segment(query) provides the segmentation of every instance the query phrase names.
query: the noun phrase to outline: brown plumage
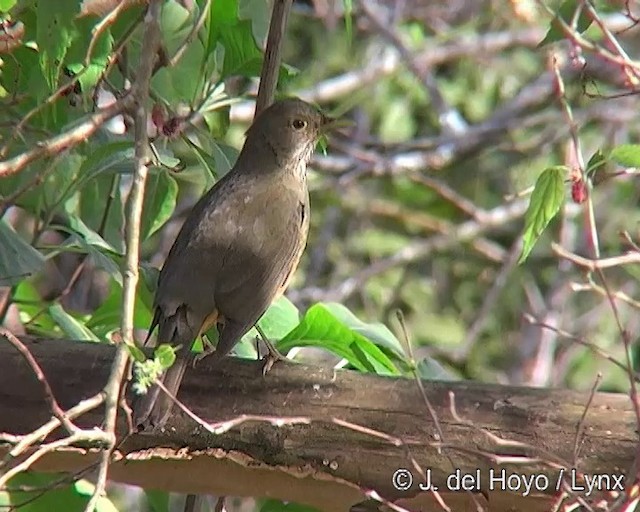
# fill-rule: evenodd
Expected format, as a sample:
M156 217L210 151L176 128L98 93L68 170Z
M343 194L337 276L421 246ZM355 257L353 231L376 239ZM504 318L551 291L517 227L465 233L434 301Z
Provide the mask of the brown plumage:
M291 99L275 103L258 116L248 131L245 143L234 167L199 200L188 216L171 249L160 273L154 304L155 310L150 332L158 327L158 342L182 346L175 363L167 371L163 381L169 392L176 394L185 370L192 359L190 348L194 339L216 324L219 329L219 342L212 357L219 358L225 356L263 314L274 299L284 292L298 264L306 243L309 225L309 198L306 180L306 165L322 132L330 126L330 120L312 106L300 100ZM171 408L171 400L155 387L136 406L136 424L162 425L165 421Z

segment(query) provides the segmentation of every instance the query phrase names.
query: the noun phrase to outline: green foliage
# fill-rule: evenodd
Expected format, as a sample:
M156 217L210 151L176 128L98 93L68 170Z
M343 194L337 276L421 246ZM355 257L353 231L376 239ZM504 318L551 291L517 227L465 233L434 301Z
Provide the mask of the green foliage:
M388 356L370 340L342 322L331 311L331 307L324 304L315 304L307 311L299 325L277 342L276 348L285 353L295 347L313 346L327 349L340 357L345 359L355 368L361 371L390 375L399 375L399 371L396 366Z
M7 12L16 4L17 0L0 0L0 13L5 12Z
M580 2L576 0L565 0L559 8L555 17L551 22L550 26L544 38L538 45L540 47L544 45L563 40L566 36L566 32L563 28L560 20L570 26L575 26L578 33L582 33L587 30L593 21L587 13ZM580 7L579 16L577 8Z
M0 509L15 509L26 512L35 512L66 511L72 512L84 510L93 492L94 485L86 480L79 480L70 484L66 475L43 474L30 472L23 472L11 479L6 490L0 491ZM100 497L94 512L118 512L118 508L107 497Z
M318 510L312 507L294 503L285 503L275 500L266 500L262 505L259 510L261 512L318 512Z
M523 246L519 262L524 262L533 248L536 242L548 224L557 214L564 201L564 180L567 174L567 168L563 166L555 166L542 172L535 185L525 217L525 225L523 235Z
M139 349L133 348L130 349L132 354L135 359L134 368L135 381L133 385L134 392L138 394L145 394L153 384L162 374L165 370L174 364L176 357L176 352L181 347L176 347L166 344L161 344L155 349L153 358L145 360L144 355Z
M12 285L20 282L43 269L44 263L44 256L21 238L4 219L0 219L0 286Z
M165 169L156 169L151 171L147 179L144 199L141 230L141 239L145 240L163 226L170 218L175 208L178 192L178 185L174 178Z
M621 166L630 167L640 167L640 144L623 144L613 148L610 154L610 159Z

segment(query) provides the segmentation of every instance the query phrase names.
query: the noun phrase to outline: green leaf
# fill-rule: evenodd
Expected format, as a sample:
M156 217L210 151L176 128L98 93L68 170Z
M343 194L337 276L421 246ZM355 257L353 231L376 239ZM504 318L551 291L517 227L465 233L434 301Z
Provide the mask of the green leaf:
M420 360L417 366L417 370L418 376L422 379L445 381L457 381L461 379L452 373L452 372L444 368L439 362L432 358L428 357Z
M79 3L75 0L58 0L54 1L42 1L36 2L37 14L37 26L36 39L40 55L40 65L51 92L57 87L66 54L74 39L78 34L74 26L74 19L78 11Z
M126 346L129 352L132 357L136 362L143 363L147 359L144 353L140 348L135 345L127 344Z
M0 12L7 12L16 4L17 0L0 0Z
M80 252L88 255L92 262L105 271L121 286L123 285L123 280L121 271L119 266L115 260L117 253L104 247L105 246L89 243L80 234L72 233L68 240L60 246L61 251Z
M252 25L252 32L255 39L259 44L260 48L264 46L263 44L266 40L268 33L271 12L269 3L262 0L240 0L238 12L238 17L241 19L250 20Z
M551 220L555 217L563 203L565 194L564 187L564 178L569 170L564 166L556 166L547 169L540 175L535 185L525 217L525 224L523 236L523 248L519 260L519 264L523 263L531 252L537 240Z
M251 22L247 21L239 21L234 27L222 27L220 31L220 41L224 48L224 57L221 78L223 79L235 75L250 77L259 76L260 74L263 56L256 43L252 31Z
M29 471L20 473L13 477L5 489L0 492L0 510L18 510L22 512L80 511L85 509L95 488L90 482L83 480L70 484L68 475L60 474L46 474ZM99 498L95 512L118 512L112 501L104 496Z
M607 163L607 159L599 148L591 157L587 163L586 170L587 174L593 173L597 171Z
M212 54L215 50L216 45L220 38L220 32L223 27L234 27L238 21L238 0L220 0L212 3L209 13L208 25L209 31L207 45L206 49L208 54Z
M141 236L144 241L156 231L171 217L176 205L178 190L178 186L174 178L165 169L158 169L158 171L149 175L146 183L141 225Z
M277 301L272 304L258 322L258 324L269 340L278 340L284 337L298 325L300 320L300 315L296 306L288 299L282 295ZM252 343L259 334L255 328L253 328L243 336L243 340L246 340Z
M161 491L148 489L144 489L145 494L149 506L153 512L170 512L169 503L170 493L165 491Z
M58 303L51 305L48 309L49 313L53 319L68 337L75 340L84 340L98 342L101 340L88 328L64 310L64 308Z
M123 227L125 222L124 217L124 203L121 196L120 175L101 174L90 180L82 187L77 210L78 215L84 222L86 226L97 233L101 232L103 239L119 253L124 253L124 246ZM107 206L109 210L106 212Z
M75 482L73 486L76 492L80 495L90 499L95 490L95 485L86 479L82 479ZM95 512L120 512L111 501L103 497L100 497L96 505Z
M76 19L75 23L79 36L73 42L67 54L68 69L75 74L81 73L78 79L85 104L89 105L94 93L94 88L104 71L109 61L109 57L113 48L114 40L109 27L103 30L97 40L93 41L95 33L94 29L98 21L94 16ZM89 47L92 42L93 46L88 65L85 70L85 63Z
M0 219L0 286L9 286L17 283L43 269L45 260L42 254L22 239L4 219Z
M380 347L387 349L400 359L404 359L404 351L400 342L392 332L382 323L374 323L368 324L357 318L348 308L341 304L337 303L324 303L324 306L338 319L346 325L352 330L360 334L373 342Z
M80 173L85 181L91 180L98 175L107 171L131 173L134 163L134 151L133 142L129 141L118 141L101 144L93 148L83 163L80 169Z
M344 11L345 23L345 28L347 40L350 42L352 41L352 25L353 9L352 0L343 0Z
M627 167L640 167L640 144L623 144L613 148L610 154L610 159L622 166Z
M543 40L538 44L538 48L551 43L565 39L565 34L563 29L559 20L563 20L567 24L571 26L576 10L579 4L578 0L565 0L560 7L551 23L549 28ZM592 21L591 17L587 14L586 9L582 8L576 24L576 31L581 34L591 25Z
M285 503L278 500L274 500L270 499L265 501L260 508L260 512L321 512L317 509L309 506L295 503Z
M366 338L348 327L333 315L324 304L316 304L309 309L298 326L276 344L276 348L285 353L295 347L312 346L324 348L347 360L353 366L360 371L391 375L398 375L399 371L392 362L376 345Z
M13 295L13 300L18 306L20 313L20 319L23 324L29 324L29 329L36 332L49 334L57 328L57 325L50 316L47 311L48 303L42 300L35 286L28 280L23 280L17 286Z
M102 303L93 313L90 319L86 322L86 326L92 330L98 337L103 338L115 330L119 329L120 325L122 310L122 287L112 280L108 297ZM152 317L151 311L143 301L139 288L135 298L134 315L134 326L138 328L147 328L150 324Z
M175 362L176 358L176 350L178 349L168 344L161 344L155 349L154 354L154 358L159 362L161 366L165 369L169 368Z
M218 179L222 177L232 168L236 161L239 153L237 149L231 146L215 142L213 144L213 155L216 166L216 171Z

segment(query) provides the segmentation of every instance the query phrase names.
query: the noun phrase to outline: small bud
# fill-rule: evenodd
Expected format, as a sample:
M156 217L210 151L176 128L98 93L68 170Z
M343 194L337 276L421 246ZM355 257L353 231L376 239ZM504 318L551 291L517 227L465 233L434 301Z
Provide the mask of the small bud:
M571 191L571 195L574 202L578 204L581 204L585 202L587 198L587 188L586 184L582 178L578 178L572 182Z

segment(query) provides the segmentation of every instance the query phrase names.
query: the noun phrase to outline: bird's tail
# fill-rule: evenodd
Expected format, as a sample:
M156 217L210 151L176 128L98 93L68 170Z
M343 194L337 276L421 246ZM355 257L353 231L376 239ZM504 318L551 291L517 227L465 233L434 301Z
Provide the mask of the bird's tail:
M178 350L173 364L160 379L165 389L157 385L152 386L147 393L134 401L134 426L138 428L155 427L162 427L168 418L173 406L175 398L187 368L192 362L191 344L196 335L188 327L185 313L181 308L169 317L165 317L158 307L154 315L149 332L151 333L155 327L159 327L157 338L159 342L174 345L182 345ZM148 346L149 334L144 344Z

